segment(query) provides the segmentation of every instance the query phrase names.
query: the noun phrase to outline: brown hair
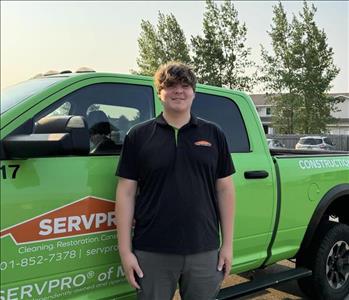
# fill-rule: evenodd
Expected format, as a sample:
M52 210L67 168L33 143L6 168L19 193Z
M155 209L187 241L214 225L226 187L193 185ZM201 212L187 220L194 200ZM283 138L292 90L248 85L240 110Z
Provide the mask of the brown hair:
M156 72L154 76L154 81L158 94L160 94L160 92L164 87L168 87L173 85L177 83L182 83L187 84L192 87L195 92L195 89L197 80L195 75L191 67L181 62L172 61L167 63L160 66Z

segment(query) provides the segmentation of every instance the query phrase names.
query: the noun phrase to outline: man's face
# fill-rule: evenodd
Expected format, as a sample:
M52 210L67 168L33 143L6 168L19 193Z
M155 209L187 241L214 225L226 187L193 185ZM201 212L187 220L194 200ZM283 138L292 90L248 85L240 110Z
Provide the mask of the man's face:
M171 86L163 88L160 92L160 98L164 106L164 110L169 112L176 113L185 113L190 111L193 100L195 96L193 89L190 85L183 83L176 83Z

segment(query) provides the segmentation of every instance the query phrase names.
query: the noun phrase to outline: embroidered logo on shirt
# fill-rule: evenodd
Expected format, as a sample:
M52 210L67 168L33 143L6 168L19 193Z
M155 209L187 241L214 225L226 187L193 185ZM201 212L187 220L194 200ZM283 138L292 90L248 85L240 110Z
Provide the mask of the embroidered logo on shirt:
M204 140L201 140L194 143L194 144L198 146L203 146L210 147L213 145L209 142Z

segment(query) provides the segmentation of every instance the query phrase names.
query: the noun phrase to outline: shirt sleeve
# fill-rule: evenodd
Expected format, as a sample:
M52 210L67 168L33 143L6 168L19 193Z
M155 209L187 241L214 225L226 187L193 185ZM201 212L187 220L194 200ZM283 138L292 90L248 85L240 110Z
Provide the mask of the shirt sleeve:
M116 172L117 176L125 178L134 180L138 180L139 176L139 171L138 154L135 136L135 132L129 131L125 138L120 157Z
M218 150L219 152L218 157L217 174L217 178L222 178L226 177L235 173L235 168L233 163L225 135L224 134L219 128L218 130Z

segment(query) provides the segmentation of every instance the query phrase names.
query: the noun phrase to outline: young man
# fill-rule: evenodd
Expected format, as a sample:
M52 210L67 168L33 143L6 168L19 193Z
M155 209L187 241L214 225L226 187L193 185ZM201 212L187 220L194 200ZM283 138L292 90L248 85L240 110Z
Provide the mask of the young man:
M128 282L138 290L138 300L171 300L178 284L182 300L208 300L214 299L219 290L223 278L229 274L232 261L233 218L235 207L234 190L231 176L234 170L224 133L213 123L198 118L190 112L195 93L196 78L192 70L184 64L172 62L160 67L155 75L155 85L163 105L163 113L156 118L137 125L130 130L126 137L117 171L119 179L116 195L116 209L119 252ZM132 241L130 235L134 218L135 226ZM219 225L222 233L222 243L220 248Z

